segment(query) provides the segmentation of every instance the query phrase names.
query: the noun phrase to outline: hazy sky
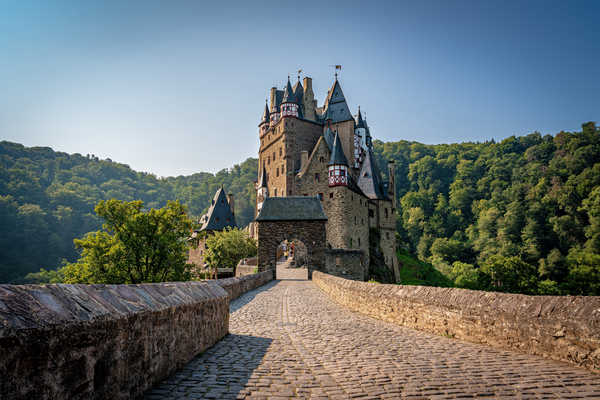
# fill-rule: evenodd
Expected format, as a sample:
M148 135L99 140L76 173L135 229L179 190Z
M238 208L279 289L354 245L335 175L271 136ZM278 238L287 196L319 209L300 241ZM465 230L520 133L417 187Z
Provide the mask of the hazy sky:
M312 78L315 94L321 104L333 79L332 63L344 66L339 78L353 114L359 104L365 112L375 138L387 141L403 139L434 143L496 139L538 131L545 133L579 129L582 121L600 121L600 1L410 1L316 2L298 9L299 2L217 1L50 1L0 0L0 139L19 142L29 146L50 146L59 151L87 153L129 164L133 168L163 176L221 170L258 153L257 127L270 86L283 86L288 76L301 68Z

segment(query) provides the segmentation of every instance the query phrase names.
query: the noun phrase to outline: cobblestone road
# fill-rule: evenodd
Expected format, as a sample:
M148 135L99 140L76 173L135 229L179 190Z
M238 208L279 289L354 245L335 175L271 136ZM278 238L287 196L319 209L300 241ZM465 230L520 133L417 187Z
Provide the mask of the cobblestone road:
M400 327L351 312L334 303L310 281L284 280L272 282L233 301L231 305L230 334L217 344L147 394L146 399L214 398L219 399L271 399L310 398L319 399L376 398L438 399L447 398L566 398L600 398L600 376L565 364L445 338ZM293 279L295 273L287 273L286 277Z

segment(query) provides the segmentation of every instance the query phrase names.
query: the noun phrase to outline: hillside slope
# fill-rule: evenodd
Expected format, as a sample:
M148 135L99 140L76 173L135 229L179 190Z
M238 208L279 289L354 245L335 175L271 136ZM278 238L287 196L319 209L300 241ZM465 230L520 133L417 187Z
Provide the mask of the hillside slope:
M161 207L169 200L179 200L186 205L191 216L199 216L207 209L216 190L221 185L235 195L237 222L242 226L248 223L253 216L255 194L251 183L256 179L257 159L250 158L240 164L217 173L198 173L188 176L158 178L151 174L136 172L126 165L107 160L101 160L92 155L68 154L54 151L46 147L26 147L3 140L0 144L0 256L0 282L17 281L29 272L38 271L41 267L56 268L64 258L72 262L76 260L77 254L73 246L73 239L100 227L100 222L95 216L93 210L98 200L114 198L122 200L142 199L147 207Z

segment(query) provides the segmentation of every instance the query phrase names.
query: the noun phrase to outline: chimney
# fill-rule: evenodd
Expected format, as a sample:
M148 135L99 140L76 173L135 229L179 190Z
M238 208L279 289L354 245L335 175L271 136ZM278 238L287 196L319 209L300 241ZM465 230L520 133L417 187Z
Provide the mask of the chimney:
M272 87L270 91L270 111L273 112L274 110L275 105L276 101L276 93L277 89L276 87Z
M304 91L310 91L312 94L312 78L308 77L304 77L303 82Z
M300 170L302 170L308 163L308 151L304 151L306 150L302 151L301 152L301 163Z
M315 121L316 119L316 102L314 98L314 95L312 87L312 78L308 77L304 77L303 81L304 93L303 100L302 98L304 109L304 118Z
M235 217L235 212L234 195L235 194L231 193L227 195L227 200L229 204L231 211L231 212Z

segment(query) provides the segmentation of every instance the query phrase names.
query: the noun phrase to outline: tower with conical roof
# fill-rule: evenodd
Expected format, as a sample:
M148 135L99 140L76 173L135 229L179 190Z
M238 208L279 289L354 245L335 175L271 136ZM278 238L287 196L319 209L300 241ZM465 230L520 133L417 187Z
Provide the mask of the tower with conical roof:
M298 108L299 108L294 91L291 85L289 77L286 86L281 104L281 114L282 118L287 117L298 117Z
M263 202L268 196L267 173L264 165L261 172L260 178L257 184L257 191L256 202L257 202L256 206L257 214L261 210Z
M265 108L262 116L261 121L259 124L259 127L261 134L266 132L270 124L270 110L269 110L267 102L265 102Z
M336 132L333 143L331 155L328 165L328 175L329 187L340 186L348 186L348 163L343 151L337 132Z

